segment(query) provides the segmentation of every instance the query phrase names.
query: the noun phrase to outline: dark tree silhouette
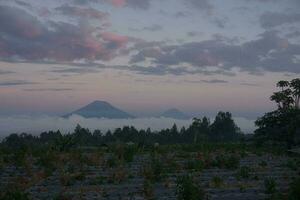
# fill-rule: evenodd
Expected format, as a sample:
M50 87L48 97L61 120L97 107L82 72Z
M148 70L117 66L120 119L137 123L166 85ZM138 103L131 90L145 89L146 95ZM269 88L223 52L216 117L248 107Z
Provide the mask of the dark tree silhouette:
M288 147L299 144L300 140L299 138L300 132L300 111L299 107L300 89L300 78L289 81L279 81L276 86L280 88L280 91L276 92L270 97L271 101L276 102L278 106L277 110L267 113L262 117L258 119L255 123L258 128L255 132L255 138L257 142L262 143L265 141L271 141L281 143L286 143Z

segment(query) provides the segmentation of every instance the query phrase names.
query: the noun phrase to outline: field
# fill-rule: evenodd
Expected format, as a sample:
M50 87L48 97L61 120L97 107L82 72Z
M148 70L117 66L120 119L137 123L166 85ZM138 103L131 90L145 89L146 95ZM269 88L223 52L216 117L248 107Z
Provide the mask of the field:
M300 160L296 155L289 155L284 151L276 149L263 149L240 143L184 145L169 145L139 146L132 143L117 143L109 146L93 147L83 147L60 152L48 149L23 153L14 153L2 152L1 157L0 186L2 195L0 199L115 199L210 199L215 200L254 199L292 199L299 186Z

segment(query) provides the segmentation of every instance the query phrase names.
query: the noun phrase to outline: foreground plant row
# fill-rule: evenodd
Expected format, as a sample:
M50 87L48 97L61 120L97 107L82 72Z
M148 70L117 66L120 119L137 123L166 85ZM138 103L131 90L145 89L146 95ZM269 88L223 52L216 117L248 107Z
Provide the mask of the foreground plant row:
M54 149L40 149L39 151L29 150L22 154L18 152L2 152L1 157L0 186L0 199L177 199L182 200L207 199L299 199L300 184L299 173L300 159L286 153L280 149L271 149L255 148L248 145L237 143L219 144L221 143L190 145L167 145L152 147L143 147L133 144L116 143L112 145L97 147L83 147L66 151L58 151Z

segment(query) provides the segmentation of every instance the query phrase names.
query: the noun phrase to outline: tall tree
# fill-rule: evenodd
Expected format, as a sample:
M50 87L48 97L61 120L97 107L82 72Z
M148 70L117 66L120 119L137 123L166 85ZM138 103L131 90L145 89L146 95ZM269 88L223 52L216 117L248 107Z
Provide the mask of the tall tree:
M276 86L280 88L279 92L274 92L270 99L276 102L278 106L277 110L267 113L263 116L261 118L257 119L255 123L258 128L255 132L255 136L256 140L261 142L268 140L279 142L285 142L289 147L300 142L297 138L299 138L300 130L300 111L299 107L300 89L300 79L294 79L291 81L279 81Z

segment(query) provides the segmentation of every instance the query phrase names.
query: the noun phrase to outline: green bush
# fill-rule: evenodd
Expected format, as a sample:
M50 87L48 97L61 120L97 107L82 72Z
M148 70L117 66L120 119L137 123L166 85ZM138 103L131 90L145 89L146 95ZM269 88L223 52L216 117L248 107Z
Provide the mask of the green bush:
M239 171L238 173L238 177L245 179L246 179L250 178L250 174L251 170L250 168L246 166L242 166Z
M300 178L295 179L290 185L289 190L289 200L299 200L300 198Z
M29 200L28 194L16 188L11 188L13 189L9 189L2 194L0 194L0 200Z
M259 166L264 167L266 167L267 166L267 162L265 161L261 161L259 164Z
M158 182L162 180L164 173L163 166L159 159L153 159L150 165L146 166L144 166L143 170L143 174L146 179L152 182Z
M223 183L223 179L221 177L217 176L216 176L212 178L212 183L213 187L218 188L222 187Z
M107 166L110 168L116 167L117 165L117 160L115 156L111 156L113 157L108 158L107 162Z
M225 159L225 168L230 169L236 169L238 168L240 163L240 160L237 156L231 155Z
M150 181L145 180L143 186L143 193L146 199L153 199L154 194L154 190L153 185Z
M287 167L292 170L297 170L298 169L298 165L295 160L288 160L286 164L286 168Z
M275 178L269 177L271 178L266 178L264 182L265 188L265 192L268 194L275 194L273 193L277 192L277 185L274 179Z
M204 191L199 185L195 184L191 176L185 175L187 176L178 177L177 180L177 185L176 189L177 199L180 200L200 200L205 199L205 193Z
M240 161L239 157L234 155L230 155L220 154L222 155L217 155L213 161L212 161L211 165L214 167L230 169L237 169L239 167Z
M204 167L204 162L201 160L189 160L187 163L187 169L190 170L202 171Z

